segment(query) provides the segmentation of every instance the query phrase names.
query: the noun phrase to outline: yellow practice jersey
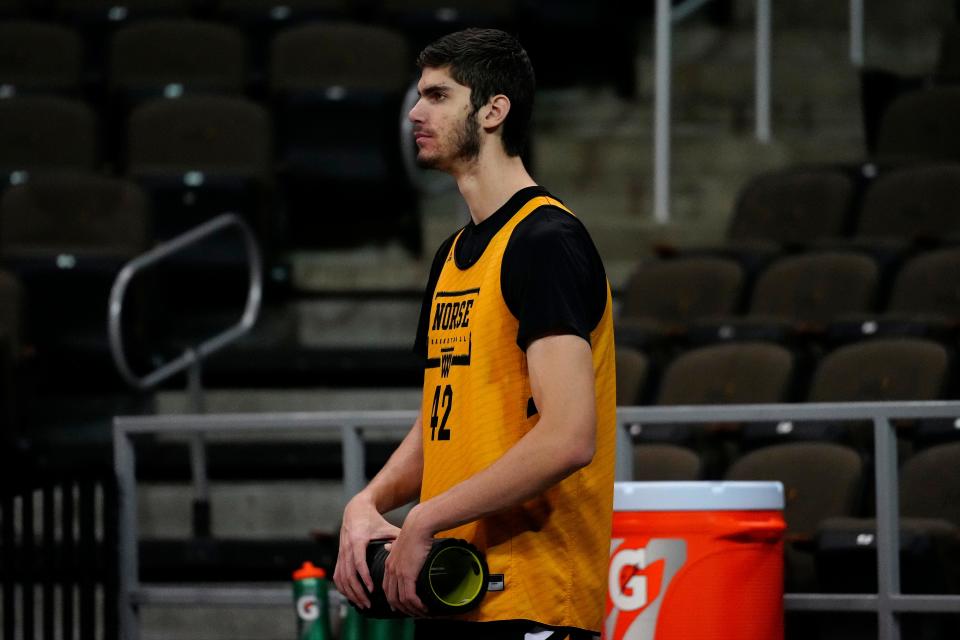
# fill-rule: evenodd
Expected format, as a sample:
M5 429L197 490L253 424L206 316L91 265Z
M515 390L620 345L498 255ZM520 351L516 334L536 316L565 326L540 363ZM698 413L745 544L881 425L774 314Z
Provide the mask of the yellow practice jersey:
M505 249L516 226L546 204L570 211L553 198L538 195L526 203L494 236L479 259L467 269L459 269L453 256L459 237L452 243L434 291L426 343L427 352L422 409L424 464L421 501L428 500L490 466L534 427L539 418L531 392L525 352L516 343L519 322L508 308L501 290L501 265ZM530 501L438 535L468 539L485 552L491 574L503 576L502 590L491 590L478 608L458 618L471 621L530 620L546 625L600 631L606 592L606 572L610 544L615 452L615 361L609 284L602 318L590 335L594 366L597 422L595 455L592 462Z

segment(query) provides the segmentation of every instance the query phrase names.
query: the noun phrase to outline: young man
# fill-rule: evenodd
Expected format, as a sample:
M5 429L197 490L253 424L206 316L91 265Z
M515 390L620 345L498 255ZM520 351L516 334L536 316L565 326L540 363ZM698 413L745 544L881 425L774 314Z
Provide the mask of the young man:
M417 618L417 638L553 640L599 636L606 592L615 451L615 376L610 294L601 260L583 225L530 177L521 159L532 109L535 77L526 53L514 38L500 31L471 29L443 37L420 53L419 100L410 112L420 164L453 174L473 219L441 246L435 257L422 309L415 349L426 359L421 416L383 469L345 508L335 583L350 600L366 608L373 585L363 554L370 539L393 538L382 586L392 607ZM488 593L478 608L455 619L429 620L414 587L434 536L465 538L485 552L491 574L503 574L504 589ZM380 515L419 497L400 530Z

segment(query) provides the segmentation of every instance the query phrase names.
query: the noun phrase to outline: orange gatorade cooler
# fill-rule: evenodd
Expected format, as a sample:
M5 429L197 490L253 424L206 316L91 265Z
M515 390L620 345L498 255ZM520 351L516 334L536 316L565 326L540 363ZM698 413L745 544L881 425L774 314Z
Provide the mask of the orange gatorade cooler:
M604 640L783 640L783 488L780 482L620 482L615 484L608 595L603 633Z

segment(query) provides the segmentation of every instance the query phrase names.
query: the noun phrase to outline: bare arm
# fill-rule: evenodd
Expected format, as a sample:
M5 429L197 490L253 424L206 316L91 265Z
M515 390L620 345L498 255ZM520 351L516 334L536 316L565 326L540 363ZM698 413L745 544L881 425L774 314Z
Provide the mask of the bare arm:
M371 539L396 538L399 529L385 520L382 514L401 506L417 498L421 485L423 458L422 445L421 418L419 414L410 431L380 471L364 489L350 500L345 508L341 527L339 552L334 581L339 591L353 602L368 608L370 603L360 581L366 586L367 591L373 591L373 584L366 561L366 548Z
M557 335L538 339L527 348L527 360L533 396L540 413L540 421L523 438L492 465L445 492L415 507L408 516L388 558L385 590L392 605L410 614L424 614L423 608L415 593L415 580L429 547L429 542L435 534L521 503L543 492L591 461L595 450L596 422L594 376L590 345L579 336Z

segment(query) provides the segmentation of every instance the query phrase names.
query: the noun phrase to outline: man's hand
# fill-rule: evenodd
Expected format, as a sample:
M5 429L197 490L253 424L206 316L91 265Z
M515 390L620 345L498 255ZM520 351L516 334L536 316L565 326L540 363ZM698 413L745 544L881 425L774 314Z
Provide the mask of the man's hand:
M416 592L416 584L418 576L433 544L433 532L424 526L419 504L410 511L396 540L388 546L389 554L386 561L383 588L391 608L412 617L425 617L428 613Z
M376 508L373 503L364 493L360 493L351 500L345 508L340 534L339 552L334 577L334 582L338 590L352 602L362 608L369 608L371 604L367 594L373 591L373 583L366 560L366 551L369 541L376 539L396 539L400 529L386 521Z

